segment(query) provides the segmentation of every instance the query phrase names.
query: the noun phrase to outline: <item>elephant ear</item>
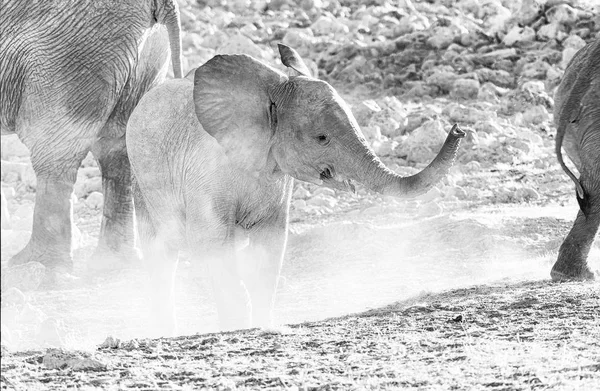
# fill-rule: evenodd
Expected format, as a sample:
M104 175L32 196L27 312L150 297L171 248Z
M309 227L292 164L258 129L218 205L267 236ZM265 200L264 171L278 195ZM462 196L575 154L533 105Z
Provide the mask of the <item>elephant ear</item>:
M288 46L282 44L278 44L278 47L282 63L287 67L291 68L300 74L307 77L311 77L311 73L309 69L300 56L295 50Z
M276 118L276 110L272 97L274 89L288 78L283 73L247 55L217 55L196 70L194 78L194 90L193 95L196 115L204 130L218 141L231 161L249 169L262 167L266 162L270 140Z

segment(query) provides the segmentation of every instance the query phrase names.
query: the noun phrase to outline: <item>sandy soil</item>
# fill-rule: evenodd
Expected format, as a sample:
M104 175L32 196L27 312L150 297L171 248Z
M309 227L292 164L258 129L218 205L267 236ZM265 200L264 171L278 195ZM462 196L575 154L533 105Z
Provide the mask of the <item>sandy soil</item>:
M68 387L88 387L102 389L179 389L206 387L226 389L263 388L286 389L408 388L425 389L589 389L600 381L600 286L596 283L551 284L547 276L563 236L570 227L576 204L508 205L461 207L435 217L419 217L417 208L382 200L383 209L356 216L351 210L319 218L294 213L287 256L275 312L281 326L272 330L252 330L221 334L205 334L216 331L216 313L203 269L182 261L177 278L177 306L180 338L146 340L148 328L147 275L143 268L132 267L99 276L83 277L56 289L28 293L26 307L9 327L19 334L19 347L2 350L2 389L62 389ZM591 255L592 267L599 268L600 246L596 245ZM80 218L95 227L100 215L88 214ZM76 254L82 258L93 249L93 235L90 243Z
M73 387L91 389L188 389L206 387L221 389L373 389L377 388L526 390L535 389L591 390L598 386L600 378L600 327L597 316L600 310L600 292L592 283L555 284L542 281L513 284L497 284L423 295L364 313L270 330L257 330L153 340L139 339L128 341L108 340L95 352L62 351L57 349L12 353L2 352L2 389L52 390Z

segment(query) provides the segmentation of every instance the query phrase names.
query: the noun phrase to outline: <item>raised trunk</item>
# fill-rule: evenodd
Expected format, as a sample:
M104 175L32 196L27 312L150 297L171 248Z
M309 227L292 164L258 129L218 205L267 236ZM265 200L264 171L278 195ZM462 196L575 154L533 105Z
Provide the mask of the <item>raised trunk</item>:
M166 0L161 13L160 11L161 18L158 18L158 22L166 26L168 32L171 52L171 56L174 76L176 78L183 78L181 60L182 48L180 34L181 27L180 26L180 20L178 7L176 1L172 0Z
M425 193L435 186L448 172L452 166L458 150L461 139L465 136L465 132L455 124L450 131L442 148L436 157L427 167L417 174L407 177L403 177L395 173L383 165L379 159L372 159L367 164L366 170L363 168L357 179L367 187L372 190L385 195L407 198L414 197Z

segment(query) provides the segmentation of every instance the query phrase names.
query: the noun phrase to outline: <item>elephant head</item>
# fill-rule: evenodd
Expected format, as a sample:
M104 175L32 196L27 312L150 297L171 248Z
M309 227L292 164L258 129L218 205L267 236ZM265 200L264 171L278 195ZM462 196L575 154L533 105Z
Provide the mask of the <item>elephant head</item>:
M354 190L353 181L358 181L370 189L383 194L401 197L412 197L426 192L445 176L452 165L464 132L454 125L438 155L424 170L412 176L402 177L386 167L370 148L349 108L332 86L311 76L306 65L294 50L284 45L279 45L282 63L296 72L297 76L288 76L248 56L242 55L218 55L197 69L194 80L194 101L196 114L203 128L217 140L230 158L248 167L272 167L267 163L274 161L276 169L300 180L337 189Z

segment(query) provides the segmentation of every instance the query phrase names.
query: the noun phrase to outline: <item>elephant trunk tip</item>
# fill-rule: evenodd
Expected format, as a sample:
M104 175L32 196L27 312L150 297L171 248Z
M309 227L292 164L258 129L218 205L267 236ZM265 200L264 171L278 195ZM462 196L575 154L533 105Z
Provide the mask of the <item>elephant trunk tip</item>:
M466 132L459 127L458 123L455 123L452 127L451 129L448 137L452 137L458 139L464 138L466 136Z

